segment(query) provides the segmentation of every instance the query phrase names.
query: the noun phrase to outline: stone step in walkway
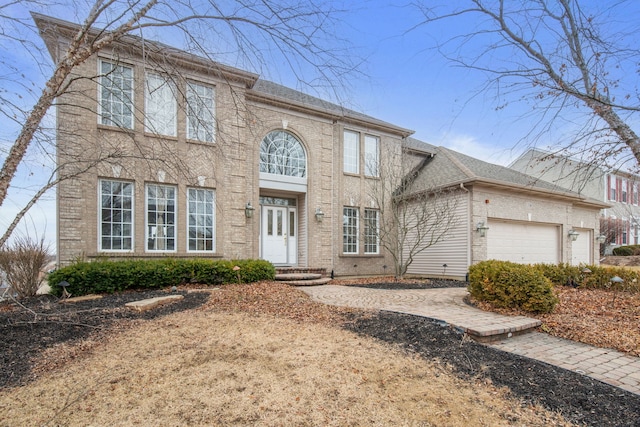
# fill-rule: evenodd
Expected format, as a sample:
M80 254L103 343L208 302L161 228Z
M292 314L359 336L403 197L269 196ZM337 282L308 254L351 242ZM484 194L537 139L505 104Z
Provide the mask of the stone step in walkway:
M150 310L159 306L167 304L184 298L184 295L170 295L168 296L158 297L126 303L125 306L130 309L138 311L145 311Z

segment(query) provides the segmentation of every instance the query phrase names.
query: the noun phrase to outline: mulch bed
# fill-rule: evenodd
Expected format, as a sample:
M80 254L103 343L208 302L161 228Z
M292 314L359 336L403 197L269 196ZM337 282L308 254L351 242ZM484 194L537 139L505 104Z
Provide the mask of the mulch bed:
M125 302L166 295L165 291L130 292L105 296L101 299L73 304L60 304L53 297L39 297L28 301L21 307L5 303L0 305L0 388L15 387L31 381L44 369L57 367L70 358L69 353L61 350L58 360L56 349L66 343L72 343L82 351L84 341L97 342L111 331L131 327L138 322L179 311L198 309L233 310L290 317L297 321L341 323L346 329L402 347L427 359L448 365L461 377L473 381L489 382L510 389L514 396L562 413L566 418L579 424L598 426L640 426L640 396L605 384L582 375L519 356L503 352L469 340L452 328L426 318L387 312L369 312L331 307L312 303L298 291L277 283L266 282L252 285L229 285L212 292L190 292L180 288L177 293L184 295L185 299L145 312L138 312L124 308ZM382 288L422 288L450 286L467 286L464 282L440 281L413 281L407 285L392 281L382 284L360 279L360 285ZM357 285L357 281L340 284Z

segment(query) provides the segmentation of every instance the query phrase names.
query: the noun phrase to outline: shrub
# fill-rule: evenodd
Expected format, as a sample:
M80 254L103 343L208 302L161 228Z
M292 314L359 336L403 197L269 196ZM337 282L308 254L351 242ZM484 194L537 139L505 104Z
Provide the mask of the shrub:
M630 256L634 255L634 250L632 247L628 246L621 246L613 249L613 255L618 256Z
M81 261L55 271L49 274L49 282L53 293L60 296L62 289L57 284L66 280L69 284L67 291L76 296L94 293L110 293L130 289L161 288L188 283L198 283L212 285L237 282L239 276L241 282L245 283L273 279L275 275L275 269L270 262L262 260L239 260L235 261L223 260L214 261L203 259L195 259L179 260L169 258L160 260L132 260L118 261L100 260L92 262ZM232 269L235 265L241 267L237 272Z
M0 250L0 269L4 272L7 281L11 290L17 294L18 298L26 298L34 296L44 280L43 270L50 259L49 251L43 240L37 242L27 238L17 237L12 244L8 245Z
M546 277L555 285L572 285L579 284L582 279L582 271L583 267L574 266L564 263L558 264L535 264L534 267Z
M504 261L491 260L478 263L469 268L469 291L473 297L479 300L489 302L497 307L508 308L519 308L531 312L551 312L559 300L553 293L551 281L542 274L536 267Z

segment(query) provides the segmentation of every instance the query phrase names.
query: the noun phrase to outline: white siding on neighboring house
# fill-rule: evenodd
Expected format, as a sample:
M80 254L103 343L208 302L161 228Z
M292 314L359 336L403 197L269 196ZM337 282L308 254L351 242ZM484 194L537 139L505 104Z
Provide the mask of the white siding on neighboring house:
M594 241L593 230L585 229L575 228L579 235L576 241L571 242L572 248L572 254L571 265L592 264L593 243Z
M560 259L560 244L559 240L560 230L559 225L523 222L519 222L489 219L488 223L489 229L487 233L487 259L494 259L526 264L541 263L558 263Z
M456 197L455 208L453 214L457 219L454 227L447 232L444 238L435 245L428 248L417 255L407 271L407 274L435 277L465 278L468 271L468 266L470 262L469 235L470 225L468 196L464 193L455 195L450 197Z

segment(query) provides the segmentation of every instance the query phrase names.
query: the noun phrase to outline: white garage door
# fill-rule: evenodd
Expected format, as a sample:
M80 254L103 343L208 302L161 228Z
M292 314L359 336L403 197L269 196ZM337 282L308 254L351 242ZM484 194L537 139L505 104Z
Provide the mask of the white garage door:
M546 224L523 223L506 221L488 220L489 229L487 233L487 259L493 259L510 261L518 263L558 263L560 250L559 237L559 226Z
M575 229L579 234L577 241L571 242L572 250L572 265L588 264L592 264L592 243L594 240L592 230L586 229Z

